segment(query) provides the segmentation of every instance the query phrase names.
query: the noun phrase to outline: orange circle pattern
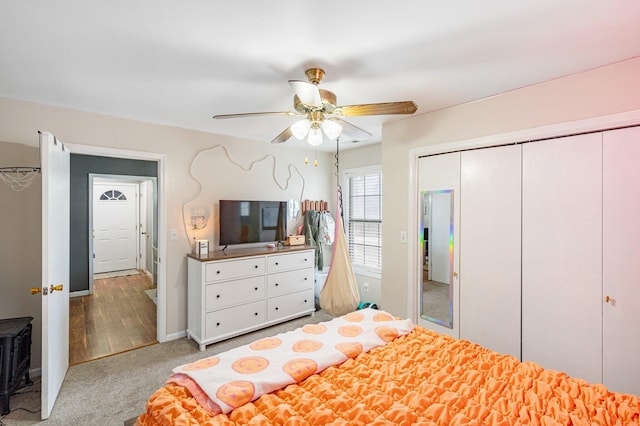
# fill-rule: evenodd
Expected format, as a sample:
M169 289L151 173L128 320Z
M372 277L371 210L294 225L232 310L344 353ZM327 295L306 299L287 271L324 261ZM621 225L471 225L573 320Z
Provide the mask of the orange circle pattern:
M390 327L386 326L376 327L375 332L382 340L386 342L390 342L395 339L398 335L399 333L397 329L392 327Z
M205 358L189 364L183 367L182 370L187 371L195 371L204 370L213 367L219 363L220 359L217 357L212 357L208 358Z
M303 325L302 331L308 334L312 334L317 335L323 334L327 331L327 327L321 324L308 324L304 326Z
M251 382L245 381L235 381L226 384L219 387L216 393L217 398L232 408L237 408L251 401L255 393L255 387Z
M253 350L260 351L265 350L269 350L277 347L281 345L282 341L278 338L266 338L253 342L249 347Z
M355 337L361 334L363 331L362 327L353 325L354 326L343 326L338 329L338 333L343 336L346 337Z
M322 348L323 343L315 340L300 340L294 344L292 348L294 352L314 352Z
M378 314L374 315L374 322L392 321L393 319L394 318L390 315L386 313L376 313Z
M336 344L335 348L341 352L346 356L350 358L354 358L358 355L363 352L363 345L357 342L346 342L342 343Z
M269 364L269 362L266 358L254 356L244 357L239 359L232 364L233 370L240 374L251 374L259 372L267 368Z
M317 363L313 360L304 358L300 358L287 362L283 367L283 371L290 376L296 381L299 382L314 374L317 369Z
M361 322L364 318L364 314L359 312L353 312L343 316L344 321L345 320L351 322Z

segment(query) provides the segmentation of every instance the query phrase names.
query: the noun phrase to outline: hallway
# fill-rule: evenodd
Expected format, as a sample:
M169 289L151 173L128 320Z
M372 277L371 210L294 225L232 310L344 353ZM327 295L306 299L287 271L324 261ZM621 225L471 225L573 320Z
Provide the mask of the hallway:
M93 295L70 298L70 308L69 361L73 365L157 343L156 321L157 309L155 302L144 292L154 288L149 277L145 273L95 280Z

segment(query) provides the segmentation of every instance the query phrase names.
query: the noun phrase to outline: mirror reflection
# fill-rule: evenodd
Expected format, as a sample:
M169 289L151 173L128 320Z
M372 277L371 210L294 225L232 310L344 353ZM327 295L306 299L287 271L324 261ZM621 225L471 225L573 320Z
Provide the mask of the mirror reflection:
M453 284L453 190L440 190L438 191L425 191L421 193L421 221L420 232L422 266L421 277L421 310L420 314L422 318L453 329L453 311L452 306Z

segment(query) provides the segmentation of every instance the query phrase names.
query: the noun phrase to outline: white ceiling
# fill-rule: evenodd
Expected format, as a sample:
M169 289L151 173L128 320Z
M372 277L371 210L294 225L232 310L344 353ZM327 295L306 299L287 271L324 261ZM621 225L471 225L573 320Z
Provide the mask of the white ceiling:
M407 100L415 101L421 114L634 57L640 55L640 0L469 0L447 1L425 0L327 0L319 2L288 0L271 1L169 0L111 0L1 1L0 6L0 96L110 115L269 142L296 119L277 116L214 120L211 115L268 111L293 111L290 79L305 80L304 70L312 65L324 68L327 74L320 87L336 92L339 105ZM381 123L407 116L350 117L346 120L374 134L368 143L380 142ZM287 144L305 144L294 140ZM333 150L334 144L322 145Z

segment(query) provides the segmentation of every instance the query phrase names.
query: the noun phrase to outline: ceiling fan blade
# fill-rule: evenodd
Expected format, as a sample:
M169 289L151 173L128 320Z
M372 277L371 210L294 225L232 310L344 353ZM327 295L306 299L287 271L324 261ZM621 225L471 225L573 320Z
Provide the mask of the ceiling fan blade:
M371 137L370 133L346 121L336 117L333 117L327 120L334 121L342 126L342 131L341 133L349 138L354 142L358 142L363 141Z
M211 118L216 119L239 118L245 117L262 116L278 115L283 116L295 116L300 114L293 112L256 112L254 113L250 113L228 114L216 115Z
M311 83L297 80L289 80L290 85L302 103L307 106L316 107L322 107L322 101L319 89L316 85Z
M412 101L403 101L399 102L392 102L384 103L366 104L342 106L336 107L333 113L339 115L347 117L358 116L377 115L400 114L412 114L417 111L417 105Z
M277 137L272 140L271 143L282 143L287 141L293 137L293 134L291 130L291 127L287 127L284 131L280 133Z

